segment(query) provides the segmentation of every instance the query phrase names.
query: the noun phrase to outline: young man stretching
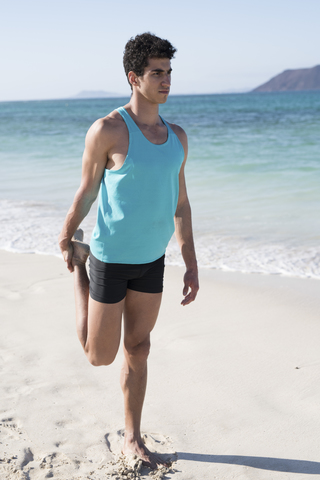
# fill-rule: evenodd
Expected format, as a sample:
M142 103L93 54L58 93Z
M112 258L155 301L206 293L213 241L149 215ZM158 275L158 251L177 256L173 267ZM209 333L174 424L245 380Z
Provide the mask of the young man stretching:
M120 341L122 317L124 325L124 362L121 373L121 385L124 396L125 419L124 454L136 454L148 467L155 468L163 461L145 447L140 434L141 416L147 381L147 362L150 346L150 334L156 322L162 297L165 249L174 231L186 266L182 305L186 305L195 300L198 289L198 277L191 222L191 212L186 190L184 171L187 155L187 136L178 125L169 124L159 116L159 104L165 103L169 94L171 79L171 61L176 50L169 42L146 32L129 40L126 45L124 55L125 72L132 91L131 102L93 123L86 136L81 183L64 223L59 239L59 244L68 269L74 273L77 333L88 360L95 366L111 364L117 354ZM89 246L82 243L83 233L77 228L88 213L100 190L97 220L90 244L90 281L87 275L85 263L89 254Z

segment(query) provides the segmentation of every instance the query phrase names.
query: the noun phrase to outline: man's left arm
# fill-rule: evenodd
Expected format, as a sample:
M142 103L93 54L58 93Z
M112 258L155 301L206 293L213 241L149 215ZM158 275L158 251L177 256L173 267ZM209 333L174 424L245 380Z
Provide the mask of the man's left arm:
M197 293L199 289L198 270L193 238L191 211L190 205L187 193L185 178L185 167L188 148L187 137L184 131L179 127L174 124L173 129L177 135L183 146L185 153L185 157L179 175L179 194L176 212L174 217L175 225L175 233L182 255L186 268L186 272L184 276L184 285L183 292L184 298L181 303L183 306L188 304L195 300Z

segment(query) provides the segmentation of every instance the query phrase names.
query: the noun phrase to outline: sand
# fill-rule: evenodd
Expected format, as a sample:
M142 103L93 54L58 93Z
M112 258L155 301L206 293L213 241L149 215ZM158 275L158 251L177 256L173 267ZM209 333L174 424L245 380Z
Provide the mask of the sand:
M180 480L225 479L295 479L320 478L320 348L320 282L315 280L204 270L200 274L201 286L197 302L185 307L180 306L183 268L166 266L165 292L159 319L152 336L152 347L149 362L149 380L142 427L147 445L173 461L171 472L156 472L156 478ZM59 480L137 478L150 479L149 471L132 458L125 464L120 455L123 430L123 407L119 379L122 351L110 367L93 367L86 360L75 332L72 276L58 257L16 254L0 251L0 309L1 315L0 372L0 480L22 479L27 480L51 478Z

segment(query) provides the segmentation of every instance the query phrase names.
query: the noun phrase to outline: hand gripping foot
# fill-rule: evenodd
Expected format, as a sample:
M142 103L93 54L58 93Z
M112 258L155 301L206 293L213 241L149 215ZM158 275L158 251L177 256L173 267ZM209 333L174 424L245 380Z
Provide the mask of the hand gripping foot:
M73 248L74 254L73 252L72 262L73 266L78 265L83 265L85 264L90 252L90 248L88 244L84 243L83 244L83 240L84 234L82 229L78 229L73 236L71 241Z

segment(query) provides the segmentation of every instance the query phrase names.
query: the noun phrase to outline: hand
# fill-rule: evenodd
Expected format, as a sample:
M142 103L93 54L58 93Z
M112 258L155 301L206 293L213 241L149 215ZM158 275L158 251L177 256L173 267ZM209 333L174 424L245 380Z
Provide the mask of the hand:
M183 294L185 298L182 300L181 305L185 306L194 301L197 295L197 293L199 289L198 272L194 270L187 270L184 276L184 283Z
M61 245L60 246L61 251L63 256L64 261L67 263L67 267L70 272L74 272L74 268L72 264L73 251L73 247L71 243L69 243L66 247Z

